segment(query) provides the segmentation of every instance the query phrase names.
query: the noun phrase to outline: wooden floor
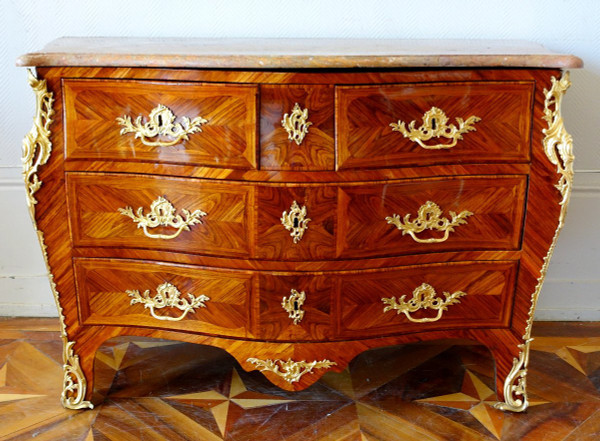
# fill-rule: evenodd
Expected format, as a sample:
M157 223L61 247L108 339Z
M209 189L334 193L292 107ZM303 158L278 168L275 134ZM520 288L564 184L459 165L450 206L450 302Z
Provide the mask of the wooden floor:
M0 319L0 440L171 440L351 441L394 440L564 440L583 441L600 439L600 323L536 323L529 372L527 379L532 405L525 414L504 413L490 407L496 398L492 388L493 361L485 348L469 343L433 343L378 349L359 355L342 374L330 373L306 391L293 393L280 390L269 384L259 372L245 373L227 353L213 348L160 340L122 339L110 341L96 354L97 393L106 398L94 410L68 411L61 408L59 401L62 377L60 343L55 319Z

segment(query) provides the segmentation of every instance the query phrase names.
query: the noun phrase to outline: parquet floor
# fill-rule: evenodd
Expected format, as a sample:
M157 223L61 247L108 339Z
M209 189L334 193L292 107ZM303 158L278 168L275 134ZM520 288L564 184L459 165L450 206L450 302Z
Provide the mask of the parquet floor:
M110 440L207 440L329 441L430 440L557 440L588 441L600 439L600 323L536 323L528 380L532 405L525 414L503 413L492 408L495 397L492 387L493 361L484 347L465 342L439 342L380 349L359 355L342 374L329 374L308 390L294 393L282 391L269 384L259 372L245 373L227 353L216 349L182 343L132 338L110 341L98 352L96 361L97 383L96 392L106 398L94 410L68 411L60 407L59 398L62 377L61 348L55 319L0 319L0 440L19 440L103 441Z

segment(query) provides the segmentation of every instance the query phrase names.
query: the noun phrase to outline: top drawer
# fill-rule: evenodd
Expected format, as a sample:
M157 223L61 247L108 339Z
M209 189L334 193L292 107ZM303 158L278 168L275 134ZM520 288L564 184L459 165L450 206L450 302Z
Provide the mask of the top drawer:
M151 81L66 79L64 83L66 122L66 154L68 159L101 159L177 163L247 169L256 168L256 140L257 86L251 85L207 84L183 82L157 82Z
M532 82L473 82L459 83L404 84L369 86L340 86L336 88L338 149L338 169L393 167L407 165L424 165L448 163L527 162L530 156L530 132L534 86Z

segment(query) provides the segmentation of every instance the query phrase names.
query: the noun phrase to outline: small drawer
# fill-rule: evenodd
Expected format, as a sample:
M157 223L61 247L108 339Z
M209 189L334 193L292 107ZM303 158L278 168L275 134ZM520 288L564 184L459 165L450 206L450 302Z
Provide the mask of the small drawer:
M335 259L335 243L334 228L336 220L337 187L328 185L316 186L287 184L286 186L258 186L257 191L257 257L261 259L274 260L289 260L293 261Z
M240 184L208 182L195 179L182 179L165 177L118 174L97 174L71 173L67 176L67 193L73 242L75 247L119 247L157 249L202 254L241 257L249 257L251 252L251 241L252 237L249 207L252 199L252 186Z
M66 120L66 159L115 160L186 164L204 166L247 169L256 169L256 141L257 85L237 85L123 80L104 80L68 79L63 82Z
M253 276L251 272L212 269L153 262L110 259L90 259L74 258L74 264L81 321L85 325L141 326L188 331L210 334L246 337L249 320L249 306Z
M321 274L305 273L280 273L278 274L260 274L259 279L260 292L259 297L259 309L258 330L253 333L262 339L284 341L305 341L328 340L332 337L332 325L333 317L331 313L333 298L333 289L334 285L332 277L325 277Z
M341 277L338 311L339 338L378 336L443 329L487 327L507 327L509 319L518 265L517 261L501 261L497 262L467 262L424 265L348 274Z
M334 169L334 90L332 86L307 85L261 85L261 97L260 126L261 130L260 149L260 168L266 170L304 170L313 171Z
M381 168L401 166L458 163L529 162L530 156L530 138L534 84L530 82L471 82L461 83L405 84L368 86L337 86L336 94L338 169L366 168Z
M445 179L428 179L380 184L341 186L338 201L338 227L336 233L338 257L353 258L467 250L515 250L520 248L527 186L527 176L509 176L475 177L468 176Z

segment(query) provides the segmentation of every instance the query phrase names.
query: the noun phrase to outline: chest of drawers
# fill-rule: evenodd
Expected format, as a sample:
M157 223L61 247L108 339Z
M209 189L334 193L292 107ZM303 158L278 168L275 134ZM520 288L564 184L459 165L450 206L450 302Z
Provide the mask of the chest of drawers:
M44 51L23 56L18 64L38 67L29 79L38 100L34 126L25 139L23 158L29 208L44 251L60 315L64 345L63 404L69 408L93 407L93 354L109 338L126 335L166 338L220 347L232 354L245 370L259 369L275 384L287 390L304 390L328 371L340 372L358 353L371 348L442 338L472 339L486 345L495 357L498 408L522 412L527 406L526 377L533 314L570 195L573 170L572 142L564 127L559 104L570 80L560 69L582 65L576 57L550 53L537 46L523 44L507 48L493 42L331 41L191 41L88 39L60 39Z

